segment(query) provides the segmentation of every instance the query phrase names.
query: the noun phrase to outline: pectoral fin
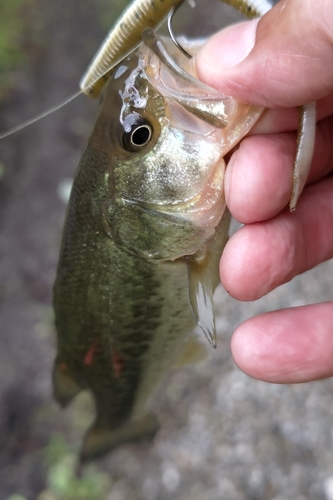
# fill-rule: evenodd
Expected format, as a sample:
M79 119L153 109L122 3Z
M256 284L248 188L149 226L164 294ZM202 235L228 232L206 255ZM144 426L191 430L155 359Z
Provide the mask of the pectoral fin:
M215 320L213 308L213 296L214 290L210 275L206 272L205 263L196 262L191 256L188 260L189 286L189 292L190 302L194 316L199 326L203 331L208 340L213 347L216 348L216 335Z
M189 298L193 313L198 325L200 326L211 345L216 349L216 335L215 320L213 306L213 295L216 287L219 281L219 261L224 247L228 239L228 235L230 220L230 213L226 207L221 220L215 230L215 234L207 244L202 247L193 255L187 257L189 289Z
M150 413L140 419L131 421L127 423L123 426L115 429L111 429L99 426L96 422L87 432L81 449L80 456L81 464L102 456L123 444L134 441L140 441L153 439L158 429L158 422L156 416Z

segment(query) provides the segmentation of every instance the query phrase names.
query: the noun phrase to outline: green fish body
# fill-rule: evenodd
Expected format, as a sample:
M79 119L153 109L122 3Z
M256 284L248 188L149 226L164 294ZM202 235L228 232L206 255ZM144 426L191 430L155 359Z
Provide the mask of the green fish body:
M147 402L167 371L176 364L194 361L201 356L197 341L191 332L198 321L205 332L213 329L212 294L218 282L218 263L228 235L229 217L223 198L224 154L234 144L227 139L228 126L222 131L193 112L196 103L184 104L184 88L179 99L175 90L179 82L149 49L142 47L115 68L104 91L99 113L76 174L69 204L54 293L58 349L53 376L55 398L65 407L81 389L88 389L92 392L96 407L96 420L86 436L81 452L82 462L103 454L124 442L154 435L157 429L156 418L146 411Z

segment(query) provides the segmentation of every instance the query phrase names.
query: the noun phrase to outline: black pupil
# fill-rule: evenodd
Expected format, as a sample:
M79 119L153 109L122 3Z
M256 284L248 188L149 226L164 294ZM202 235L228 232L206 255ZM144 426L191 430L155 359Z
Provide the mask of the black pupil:
M149 127L144 125L142 125L138 127L132 132L131 139L132 144L136 146L142 146L146 144L149 140L151 135L151 131Z

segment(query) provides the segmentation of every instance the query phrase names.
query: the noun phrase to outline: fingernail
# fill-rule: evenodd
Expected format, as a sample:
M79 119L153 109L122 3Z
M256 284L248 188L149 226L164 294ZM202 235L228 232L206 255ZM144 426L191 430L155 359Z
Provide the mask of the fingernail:
M237 65L247 57L253 48L255 43L257 26L259 19L249 21L235 25L228 28L211 38L203 49L205 60L210 63L219 66L219 68L231 68Z

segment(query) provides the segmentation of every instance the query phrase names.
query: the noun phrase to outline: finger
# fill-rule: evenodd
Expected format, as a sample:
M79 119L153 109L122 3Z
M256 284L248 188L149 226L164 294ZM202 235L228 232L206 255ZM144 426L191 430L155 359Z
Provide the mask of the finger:
M225 182L225 193L227 204L233 216L242 223L251 223L266 220L278 214L289 202L292 186L292 172L294 159L296 151L296 134L291 133L287 134L276 134L253 136L245 138L231 158L226 169ZM323 120L317 124L316 144L312 166L307 183L311 183L325 176L332 171L333 163L333 144L331 138L333 134L333 118Z
M252 377L269 382L282 383L293 383L304 382L333 376L333 302L270 312L250 319L240 325L234 333L231 342L231 350L234 359L239 368Z
M268 107L292 107L319 99L327 95L332 91L333 77L333 52L332 48L333 32L333 11L326 0L303 0L300 4L299 0L283 0L258 21L256 20L231 27L211 38L196 56L196 68L199 78L228 95L232 95L241 101Z
M297 108L288 108L284 109L277 108L273 109L266 109L257 122L250 131L249 135L267 134L294 131L298 130L299 122ZM333 113L333 95L331 92L327 97L320 99L316 102L316 118L317 122L332 115Z
M238 300L256 300L283 283L333 256L333 231L327 229L333 227L333 178L328 178L306 188L295 212L291 213L286 209L274 218L268 221L246 225L233 235L226 246L221 259L220 268L221 281L227 291Z
M291 194L292 182L292 166L296 151L296 134L274 134L249 137L241 142L239 147L234 153L228 163L225 176L225 192L226 202L232 214L239 222L246 223L257 222L271 218L279 213L288 203Z

